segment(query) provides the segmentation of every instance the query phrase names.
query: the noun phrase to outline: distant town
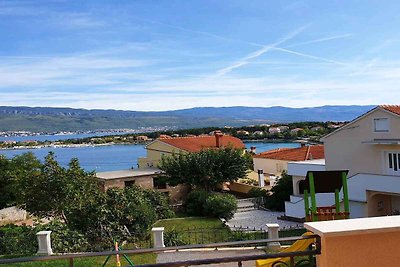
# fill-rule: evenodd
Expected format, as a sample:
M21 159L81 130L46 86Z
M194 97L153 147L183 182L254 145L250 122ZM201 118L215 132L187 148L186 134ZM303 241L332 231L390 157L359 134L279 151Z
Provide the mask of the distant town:
M208 135L217 130L241 139L245 141L258 141L265 142L288 141L308 143L318 143L320 137L344 125L344 122L298 122L286 124L275 124L271 125L267 124L243 126L244 127L232 127L228 126L222 127L211 127L188 129L172 129L168 127L144 127L137 129L101 129L92 131L44 132L16 131L12 131L0 132L0 137L28 137L32 136L32 139L24 140L15 140L11 138L0 142L0 149L34 149L46 147L71 147L98 146L120 144L141 144L149 142L157 138L162 138L188 136ZM40 141L35 139L36 136L71 136L71 138L61 140L48 140Z

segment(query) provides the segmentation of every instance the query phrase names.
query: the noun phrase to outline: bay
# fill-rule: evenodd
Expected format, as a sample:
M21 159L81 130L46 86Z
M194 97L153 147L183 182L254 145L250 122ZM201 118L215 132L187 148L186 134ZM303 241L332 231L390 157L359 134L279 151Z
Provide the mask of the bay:
M35 141L42 141L40 142L49 141L55 141L71 139L78 139L90 137L100 136L115 135L119 135L126 134L128 133L108 132L97 132L93 133L89 133L71 134L63 134L45 135L41 135L19 136L0 136L0 142L5 141L26 141L30 140Z
M72 158L78 158L81 165L86 171L95 171L97 172L119 170L132 168L137 168L138 157L146 157L146 151L143 145L119 145L101 146L79 147L53 148L48 147L37 149L5 150L0 150L0 154L4 155L9 158L28 152L33 152L41 161L51 151L55 153L57 161L63 166L66 167ZM252 146L256 147L258 153L273 149L287 147L299 147L299 143L273 143L251 142L246 142L245 144L248 149Z

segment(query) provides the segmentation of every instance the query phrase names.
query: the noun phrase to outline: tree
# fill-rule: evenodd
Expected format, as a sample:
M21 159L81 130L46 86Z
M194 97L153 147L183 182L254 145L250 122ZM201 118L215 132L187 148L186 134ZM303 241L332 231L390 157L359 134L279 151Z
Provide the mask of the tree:
M45 158L44 164L33 162L26 168L35 167L29 171L25 170L23 174L19 174L19 181L18 185L21 196L20 201L21 205L30 213L39 217L50 217L61 218L68 223L68 215L74 211L83 209L89 201L97 201L96 197L99 193L99 189L93 173L88 173L81 168L77 159L72 159L67 169L60 166L56 160L54 154L50 152ZM29 158L29 154L23 158L16 158L16 163L24 163L23 159Z
M266 207L269 209L280 211L284 211L285 207L284 203L290 199L290 195L294 194L293 193L292 176L288 175L285 170L284 172L283 170L281 177L277 180L276 184L272 187L266 200Z
M175 153L170 156L162 157L159 167L163 172L160 177L165 180L168 184L174 186L180 184L187 184L193 187L199 187L210 191L216 188L216 186L224 182L232 182L245 177L252 163L251 156L244 154L242 150L229 147L224 148L203 150L195 153Z

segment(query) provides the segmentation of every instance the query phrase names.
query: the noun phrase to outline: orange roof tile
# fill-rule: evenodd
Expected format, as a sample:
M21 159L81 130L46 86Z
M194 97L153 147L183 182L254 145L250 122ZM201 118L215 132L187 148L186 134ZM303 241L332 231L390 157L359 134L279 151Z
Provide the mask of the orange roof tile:
M312 146L306 146L298 148L284 148L276 149L260 153L254 156L256 158L261 158L281 160L290 161L301 161L315 159L324 159L324 145L314 145Z
M380 107L386 110L396 114L399 115L400 115L400 105L380 105Z
M202 149L217 148L216 141L216 136L197 136L195 137L184 137L168 138L164 139L160 138L158 140L188 152L198 152L202 150ZM226 147L231 146L237 148L244 149L245 147L244 143L238 138L227 135L223 135L219 137L220 139L220 147Z

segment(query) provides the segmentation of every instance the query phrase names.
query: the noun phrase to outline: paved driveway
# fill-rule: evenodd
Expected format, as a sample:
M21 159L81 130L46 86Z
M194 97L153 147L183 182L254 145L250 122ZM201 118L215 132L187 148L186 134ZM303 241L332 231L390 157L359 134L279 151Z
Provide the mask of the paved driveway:
M266 230L266 223L276 223L280 225L280 229L290 227L299 226L303 225L300 223L281 220L278 220L277 217L281 216L285 213L281 212L276 212L260 210L251 210L249 211L239 212L235 214L233 218L226 223L230 227L246 227Z
M240 256L257 255L261 255L266 253L262 250L252 249L246 249L244 250L217 250L219 251L214 250L210 251L211 250L203 251L186 251L170 252L166 252L158 254L157 259L157 263L164 263L178 261L192 260L212 258L235 257ZM200 265L202 266L217 267L215 266L233 267L233 266L237 267L239 263L235 262L230 263L222 263L218 264ZM244 261L242 266L249 267L255 267L255 261Z

